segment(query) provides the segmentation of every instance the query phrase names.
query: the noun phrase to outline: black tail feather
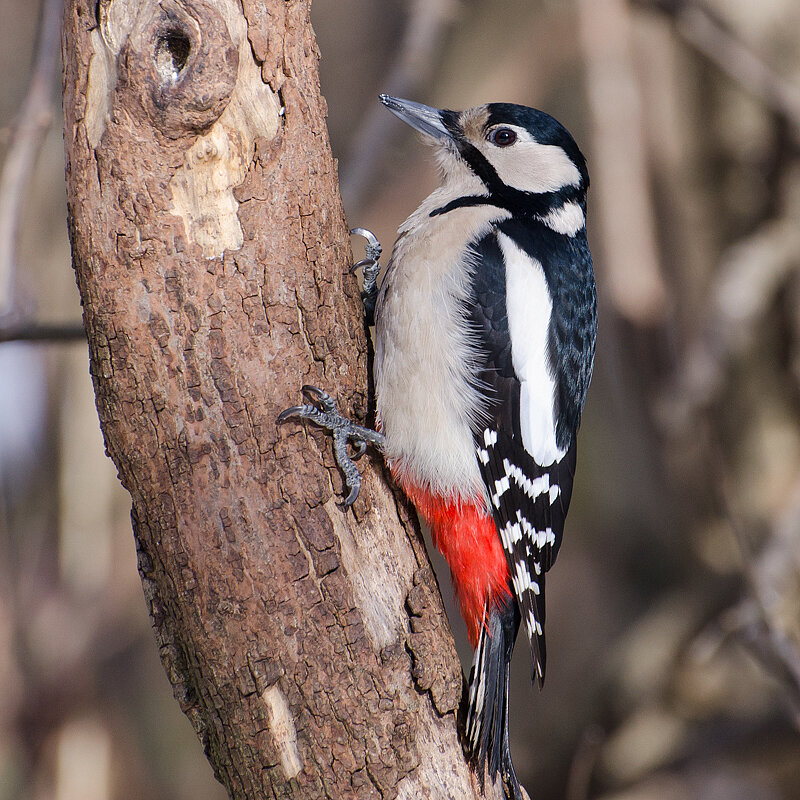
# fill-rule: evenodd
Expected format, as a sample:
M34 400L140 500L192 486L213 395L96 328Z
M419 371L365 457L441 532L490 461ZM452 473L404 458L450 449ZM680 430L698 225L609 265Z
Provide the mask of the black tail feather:
M499 771L505 785L506 796L511 800L521 800L525 797L517 779L511 760L508 736L508 699L511 656L520 623L520 615L516 602L509 596L503 604L487 610L488 617L475 652L469 679L469 694L466 725L467 750L482 782L487 765L490 780L494 782Z

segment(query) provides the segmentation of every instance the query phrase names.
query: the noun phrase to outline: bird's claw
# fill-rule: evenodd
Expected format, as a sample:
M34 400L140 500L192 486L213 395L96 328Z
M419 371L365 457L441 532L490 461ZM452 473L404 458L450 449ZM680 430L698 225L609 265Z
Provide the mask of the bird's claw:
M330 395L314 386L304 385L302 388L302 392L311 402L304 404L290 407L281 412L277 419L277 423L281 424L291 417L298 417L312 419L312 421L318 421L314 418L323 413L329 413L336 411L335 404Z
M354 462L363 455L369 443L382 447L383 436L375 431L358 425L340 414L332 397L325 391L311 385L304 385L301 390L310 403L287 408L279 415L277 421L279 425L293 417L299 417L307 419L331 432L333 439L334 457L344 476L349 493L342 505L346 508L350 507L358 497L361 484L361 476ZM352 457L348 452L348 443L352 443L354 451Z
M350 235L357 235L361 236L367 240L367 244L365 248L365 259L357 264L354 268L362 265L366 262L376 262L380 259L382 252L382 247L376 236L369 230L361 227L357 227L350 230Z
M359 268L363 268L363 280L362 297L367 305L374 305L374 300L377 293L377 279L381 268L379 263L382 252L382 247L376 236L368 229L357 227L350 230L350 235L359 235L366 239L365 258L352 265L351 272Z
M328 393L314 386L304 385L301 390L309 402L285 409L277 418L278 425L293 417L305 418L329 431L333 438L334 457L344 477L349 492L342 504L344 508L350 507L358 497L361 484L361 476L354 462L365 453L369 443L381 448L383 444L383 436L375 431L358 425L338 413L335 402ZM363 269L364 278L361 296L364 303L367 325L374 324L374 310L378 292L377 279L380 272L380 260L382 248L376 236L369 230L362 228L353 228L349 233L364 237L367 241L365 249L365 258L353 265L351 272L359 268ZM348 443L352 448L352 456L348 451Z

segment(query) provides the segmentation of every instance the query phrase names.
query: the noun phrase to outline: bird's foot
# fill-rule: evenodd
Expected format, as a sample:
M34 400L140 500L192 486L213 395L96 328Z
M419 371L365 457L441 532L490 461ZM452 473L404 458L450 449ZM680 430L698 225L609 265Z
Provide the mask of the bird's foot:
M366 239L365 258L352 265L351 272L359 268L363 268L363 281L361 294L369 324L373 324L375 305L378 293L377 279L381 269L379 261L382 253L382 247L376 236L368 229L357 227L350 230L350 235L359 235Z
M362 479L354 461L362 457L369 443L381 449L385 438L376 431L358 425L340 414L332 397L326 392L314 386L304 385L301 390L310 402L285 409L278 417L277 422L281 424L290 418L297 417L308 419L317 425L331 432L333 439L334 457L344 476L349 493L343 504L344 508L351 506L358 497ZM348 452L348 443L352 443L354 450L352 457Z

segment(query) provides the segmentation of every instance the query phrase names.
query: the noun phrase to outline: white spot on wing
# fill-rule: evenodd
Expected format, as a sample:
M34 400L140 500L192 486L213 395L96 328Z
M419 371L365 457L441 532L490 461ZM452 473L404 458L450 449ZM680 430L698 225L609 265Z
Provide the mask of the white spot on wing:
M550 477L548 473L533 479L528 478L520 467L510 463L509 459L504 459L503 465L506 475L513 479L517 485L521 487L530 498L535 500L540 495L549 492L552 505L553 499L553 489L556 489L556 496L560 490L558 486L550 487Z
M531 638L535 633L540 636L541 636L543 632L540 622L536 620L534 611L530 608L526 620L526 627Z
M524 561L517 561L515 564L515 573L512 577L512 583L513 581L518 596L524 592L532 589L532 584L531 577L526 564Z
M549 474L545 473L545 474L528 482L530 486L529 496L534 499L545 492L549 491Z
M500 529L501 540L505 550L509 553L513 553L514 545L521 540L523 535L522 528L519 522L515 523L508 521L504 527ZM526 521L522 520L523 524Z
M552 528L548 527L545 531L536 531L536 545L540 550L544 548L546 544L554 544L555 540L555 536Z
M495 491L492 495L492 502L498 510L500 506L500 499L505 492L510 488L510 482L508 476L506 476L501 479L495 481Z

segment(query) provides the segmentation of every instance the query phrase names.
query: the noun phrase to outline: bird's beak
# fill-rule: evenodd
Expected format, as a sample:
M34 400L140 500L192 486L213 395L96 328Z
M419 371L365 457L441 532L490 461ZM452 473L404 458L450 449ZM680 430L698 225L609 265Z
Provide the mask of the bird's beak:
M443 123L442 110L411 101L380 94L380 101L394 114L412 127L424 134L437 140L452 139L452 135Z

